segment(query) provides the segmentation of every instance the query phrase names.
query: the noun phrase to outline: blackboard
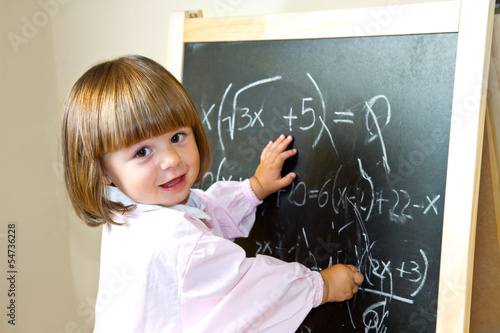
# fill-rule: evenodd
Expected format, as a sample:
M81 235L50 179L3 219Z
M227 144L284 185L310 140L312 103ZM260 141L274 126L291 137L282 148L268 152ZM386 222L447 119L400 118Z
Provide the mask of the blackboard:
M299 176L289 187L267 198L259 208L256 224L249 238L238 241L251 257L261 252L288 261L297 261L317 271L336 263L355 264L366 277L359 293L350 301L325 305L313 310L297 332L435 332L448 151L458 33L438 33L389 36L235 42L185 43L183 83L193 99L211 139L214 158L212 169L198 186L206 189L217 180L242 180L253 175L262 149L267 142L282 133L294 135L293 147L298 149L298 155L286 163L284 172L295 171Z

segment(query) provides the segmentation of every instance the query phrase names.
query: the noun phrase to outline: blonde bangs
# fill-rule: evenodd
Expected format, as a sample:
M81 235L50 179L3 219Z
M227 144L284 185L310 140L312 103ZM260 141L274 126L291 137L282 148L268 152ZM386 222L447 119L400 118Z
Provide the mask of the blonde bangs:
M194 127L197 121L193 116L193 112L196 108L181 86L177 87L172 85L171 78L166 78L165 74L143 67L137 68L137 63L129 64L125 61L118 65L114 63L106 63L106 75L100 75L100 82L94 82L95 84L91 89L93 96L84 100L91 103L86 109L90 111L84 115L81 124L88 123L85 131L89 131L84 137L90 138L94 157L101 157L106 153L127 147L137 142L183 127ZM100 110L96 114L95 110Z
M95 152L98 158L106 153L127 147L137 142L183 127L193 127L197 121L191 116L193 112L188 109L194 107L190 101L181 101L182 96L173 96L170 91L167 100L164 93L146 90L138 85L132 85L128 91L122 89L120 94L113 100L105 100L101 109L101 118L98 123L99 127L96 132L101 134L95 146L100 148Z

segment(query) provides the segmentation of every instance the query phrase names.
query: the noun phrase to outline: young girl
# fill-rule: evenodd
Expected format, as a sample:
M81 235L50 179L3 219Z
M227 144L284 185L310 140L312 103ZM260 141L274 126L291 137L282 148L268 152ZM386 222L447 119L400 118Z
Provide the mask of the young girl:
M364 279L354 266L337 264L320 272L312 271L298 263L288 263L263 255L247 259L244 250L231 241L235 238L247 236L254 223L256 208L268 195L292 183L295 173L281 177L281 170L285 160L296 153L295 149L285 150L293 138L282 135L263 149L260 162L253 177L242 182L217 182L205 192L190 187L200 180L208 169L211 159L206 135L193 103L181 84L164 68L150 59L139 56L130 56L102 63L91 68L76 82L65 101L62 129L65 180L70 199L78 216L90 226L103 225L99 289L96 304L95 332L294 332L311 309L325 302L342 301L351 298Z

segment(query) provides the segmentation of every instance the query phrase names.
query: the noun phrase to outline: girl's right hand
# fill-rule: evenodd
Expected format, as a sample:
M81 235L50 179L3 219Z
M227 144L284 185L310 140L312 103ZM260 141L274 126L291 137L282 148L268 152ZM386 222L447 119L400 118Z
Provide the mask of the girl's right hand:
M337 264L321 271L320 274L322 275L324 282L323 304L327 302L340 302L351 298L358 292L359 286L364 280L363 276L354 265L349 265Z
M275 142L270 141L262 151L260 159L260 163L257 168L254 176L250 178L251 187L259 200L262 200L271 194L291 184L297 175L293 171L282 177L281 174L284 162L289 158L297 153L297 149L285 149L292 143L293 139L291 136L280 135Z

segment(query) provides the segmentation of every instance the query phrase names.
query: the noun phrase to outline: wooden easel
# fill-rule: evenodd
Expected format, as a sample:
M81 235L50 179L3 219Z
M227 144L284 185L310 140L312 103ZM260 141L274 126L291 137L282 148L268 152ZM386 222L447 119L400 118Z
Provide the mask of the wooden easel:
M201 13L173 13L170 18L169 50L166 67L178 78L182 80L183 44L189 42L232 41L282 39L394 35L426 33L455 32L459 33L456 65L451 134L449 151L438 302L437 332L466 332L469 328L475 235L482 146L485 125L487 84L493 23L493 1L483 0L422 1L393 7L394 14L386 25L383 18L373 18L373 7L323 12L239 17L211 18L199 18ZM494 170L498 170L498 132L494 128L500 128L498 118L490 112L488 116L488 133L494 154L492 161ZM500 191L497 185L495 200L500 203ZM497 109L496 102L492 101L489 109ZM494 183L498 185L498 174L495 173ZM381 7L390 13L391 7ZM380 7L387 4L383 1L379 1ZM366 22L373 22L370 27Z

